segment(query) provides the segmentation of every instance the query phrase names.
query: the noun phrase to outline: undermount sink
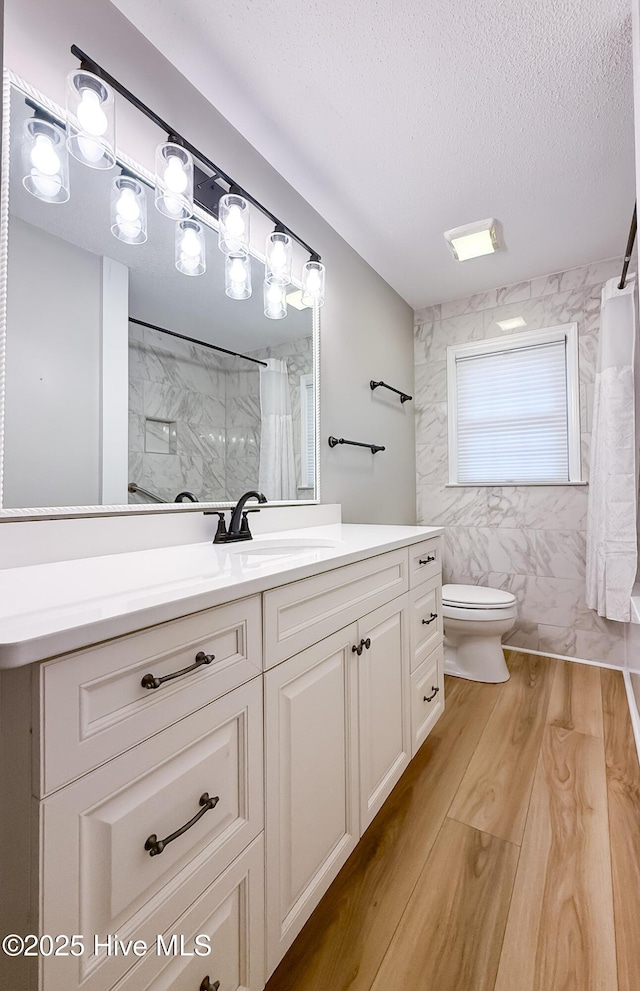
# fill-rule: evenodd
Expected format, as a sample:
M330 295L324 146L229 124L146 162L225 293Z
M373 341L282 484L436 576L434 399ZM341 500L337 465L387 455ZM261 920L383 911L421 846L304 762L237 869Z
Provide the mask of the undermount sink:
M305 538L282 538L281 540L263 541L258 540L246 541L240 541L236 543L224 545L225 550L244 554L276 557L322 549L336 549L342 542L338 540Z

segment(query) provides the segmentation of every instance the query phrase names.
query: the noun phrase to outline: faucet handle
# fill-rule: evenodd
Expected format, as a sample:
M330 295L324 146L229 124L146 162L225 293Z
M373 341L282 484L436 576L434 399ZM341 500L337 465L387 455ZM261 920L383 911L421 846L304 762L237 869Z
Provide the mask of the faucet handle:
M224 511L217 511L217 515L219 516L216 533L213 542L224 542L227 536L227 530Z

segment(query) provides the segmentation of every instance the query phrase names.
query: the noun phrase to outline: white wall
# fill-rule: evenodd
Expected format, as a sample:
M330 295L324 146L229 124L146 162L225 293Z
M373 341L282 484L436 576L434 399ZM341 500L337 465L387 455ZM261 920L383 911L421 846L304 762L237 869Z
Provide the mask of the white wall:
M415 471L413 407L369 391L369 379L379 377L408 392L413 389L412 311L255 150L132 26L107 0L60 0L54 4L44 4L39 0L7 0L5 15L5 64L63 104L65 74L77 64L68 51L75 42L192 141L320 252L327 266L327 302L322 312L321 459L323 501L342 503L345 522L415 523ZM118 145L152 168L154 147L162 137L156 128L128 106L118 106ZM326 440L329 434L386 445L386 451L373 457L368 451L355 448L329 449ZM336 155L336 182L344 167Z
M11 217L9 235L7 367L4 463L4 508L69 505L92 505L100 500L100 394L101 258Z

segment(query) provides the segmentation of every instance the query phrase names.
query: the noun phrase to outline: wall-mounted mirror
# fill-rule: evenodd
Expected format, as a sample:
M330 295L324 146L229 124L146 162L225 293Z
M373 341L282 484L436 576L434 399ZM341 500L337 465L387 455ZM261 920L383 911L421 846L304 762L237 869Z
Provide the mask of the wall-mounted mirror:
M233 300L224 293L224 256L217 247L217 232L201 210L198 215L205 224L206 273L193 278L180 273L175 266L175 223L154 209L152 184L147 186L148 239L143 244L128 244L112 236L110 220L110 188L121 167L101 172L69 158L69 201L62 203L43 202L25 189L22 149L26 125L38 104L50 110L54 105L8 73L10 114L4 123L5 163L9 161L8 215L2 219L8 238L5 377L0 511L3 516L31 514L38 510L77 512L79 508L154 506L173 502L180 493L192 493L199 503L232 504L246 489L262 487L270 502L317 499L318 313L300 305L299 286L290 285L287 317L271 320L264 315L262 259L251 257L253 292L248 300ZM124 165L151 183L150 174L126 158Z

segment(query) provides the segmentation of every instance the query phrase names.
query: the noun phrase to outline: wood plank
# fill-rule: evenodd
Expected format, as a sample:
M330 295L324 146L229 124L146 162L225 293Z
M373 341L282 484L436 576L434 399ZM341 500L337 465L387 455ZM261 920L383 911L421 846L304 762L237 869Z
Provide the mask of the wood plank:
M442 824L449 806L503 686L483 685L458 679L446 679L446 706L444 714L416 756L352 855L268 983L267 991L369 991L379 966Z
M519 853L517 846L447 818L444 823L374 982L372 991L395 989L408 991L493 991Z
M609 811L609 818L619 991L637 991L640 987L640 955L638 948L640 929L640 772L622 672L603 669L601 673L604 720L606 773Z
M552 688L547 720L549 724L601 738L603 737L602 702L600 676L600 667L578 663L557 661Z
M601 739L548 725L544 733L496 984L495 991L602 991L617 991L617 984L604 751Z
M468 825L517 844L522 842L526 816L555 669L555 661L547 657L515 653L508 656L511 678L504 686L452 804L449 815Z

